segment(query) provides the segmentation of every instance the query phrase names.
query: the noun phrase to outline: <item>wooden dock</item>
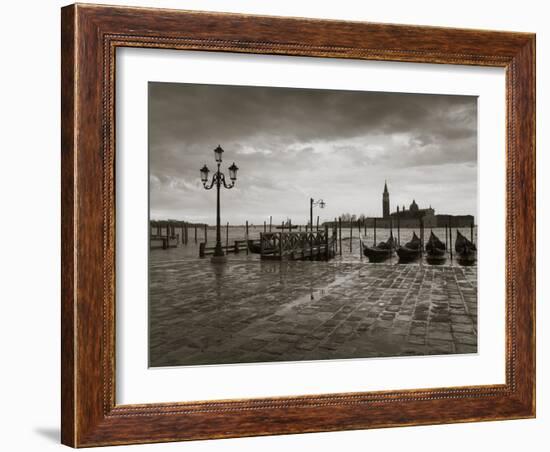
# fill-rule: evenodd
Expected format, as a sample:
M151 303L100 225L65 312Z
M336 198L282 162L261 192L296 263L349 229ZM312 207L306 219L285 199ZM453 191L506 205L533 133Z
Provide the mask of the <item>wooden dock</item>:
M150 235L150 249L164 249L173 248L177 247L179 240L179 236L164 236Z
M225 253L233 253L237 254L241 252L246 252L248 255L248 246L246 240L235 240L233 245L222 245L222 249L223 249ZM199 257L203 258L209 255L214 255L215 245L208 247L206 242L201 242L199 246Z
M262 260L329 260L336 255L337 237L336 229L329 230L328 226L324 230L303 232L268 232L260 233L260 256Z

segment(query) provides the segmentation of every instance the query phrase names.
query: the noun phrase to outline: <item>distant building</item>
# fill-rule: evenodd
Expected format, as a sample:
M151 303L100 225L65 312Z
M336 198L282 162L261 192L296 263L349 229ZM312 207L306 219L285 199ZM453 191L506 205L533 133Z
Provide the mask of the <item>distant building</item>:
M471 215L458 215L440 214L436 215L434 210L431 205L427 208L420 208L415 199L414 199L407 210L403 205L401 209L398 205L395 211L390 213L390 194L385 180L382 196L382 217L374 218L369 218L366 220L367 226L373 226L376 220L377 227L396 227L398 223L402 227L418 227L421 218L425 227L443 227L447 225L454 227L470 227L474 222L474 217Z
M387 188L387 184L385 181L384 187L382 203L383 205L383 218L388 219L390 216L390 204L389 193Z
M400 217L398 218L402 219L412 219L425 218L433 217L435 213L434 209L430 206L429 208L424 209L420 209L414 198L407 211L404 205L401 211L398 205L397 210L390 215L394 218Z

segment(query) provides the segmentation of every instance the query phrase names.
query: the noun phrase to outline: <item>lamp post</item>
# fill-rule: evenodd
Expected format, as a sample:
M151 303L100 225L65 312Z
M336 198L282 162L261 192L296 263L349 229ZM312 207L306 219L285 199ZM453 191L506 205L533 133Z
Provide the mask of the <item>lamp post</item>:
M310 198L310 221L311 231L313 231L313 208L314 206L318 206L322 209L325 207L326 203L321 199L316 201L312 198Z
M222 247L221 240L220 204L220 190L223 184L225 188L230 189L234 187L236 182L238 168L234 163L228 168L231 181L231 184L226 184L225 175L220 171L220 167L224 150L219 146L214 150L215 156L215 160L217 164L217 170L213 175L210 184L208 181L209 170L206 164L200 169L201 179L204 188L208 190L212 189L215 185L217 193L216 224L216 246L211 261L215 263L224 263L226 260L225 254Z

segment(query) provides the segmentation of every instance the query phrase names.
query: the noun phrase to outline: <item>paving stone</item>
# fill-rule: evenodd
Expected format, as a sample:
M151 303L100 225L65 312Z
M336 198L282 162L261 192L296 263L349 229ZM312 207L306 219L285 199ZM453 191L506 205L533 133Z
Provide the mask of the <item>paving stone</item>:
M433 330L429 330L428 335L428 339L429 343L432 339L439 340L452 341L453 339L453 335L449 332Z
M477 345L477 336L473 334L455 333L453 333L456 342L462 344L473 345Z
M458 343L456 345L456 353L462 354L471 353L477 353L477 345L470 345Z
M409 343L423 345L426 343L426 340L425 336L421 335L411 335L410 337L409 335L408 341Z

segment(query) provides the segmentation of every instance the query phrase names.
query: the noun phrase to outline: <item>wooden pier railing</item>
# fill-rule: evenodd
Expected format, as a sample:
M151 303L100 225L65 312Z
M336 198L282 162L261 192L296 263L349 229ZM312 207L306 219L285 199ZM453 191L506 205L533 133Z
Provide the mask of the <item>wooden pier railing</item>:
M325 230L302 232L268 232L260 233L260 251L261 259L270 260L328 260L335 256L336 252L336 230L329 231L327 226Z
M222 249L227 253L233 253L237 254L241 252L248 252L248 246L246 240L235 240L234 245L222 245ZM214 253L215 246L207 246L207 243L201 242L199 246L199 257L205 257Z
M164 249L173 248L177 247L179 240L179 235L166 236L154 235L150 235L150 249Z

